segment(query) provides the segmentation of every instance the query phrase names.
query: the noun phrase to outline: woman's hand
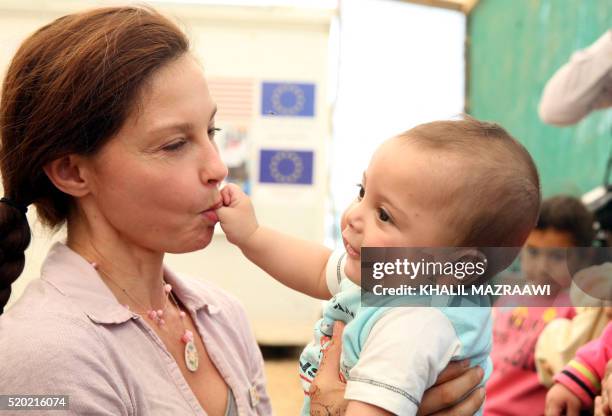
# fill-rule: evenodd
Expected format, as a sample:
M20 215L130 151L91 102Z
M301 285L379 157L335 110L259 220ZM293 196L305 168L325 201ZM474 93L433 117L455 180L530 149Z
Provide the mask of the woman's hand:
M485 391L483 387L477 388L484 376L484 370L480 367L469 367L469 360L457 362L451 362L439 375L434 386L425 391L417 416L469 416L474 415L481 407L485 398Z
M426 391L421 402L418 416L445 416L470 416L476 413L483 403L484 399L484 388L475 389L482 380L483 371L480 367L468 368L469 361L451 363L439 376L435 385ZM320 367L310 387L311 411L311 416L321 416L326 415L341 416L345 414L348 403L344 398L344 392L346 385L339 377L340 358L342 347L342 334L344 327L344 323L338 321L334 324L333 337L323 355ZM470 391L471 393L461 401Z
M341 416L345 414L348 403L344 398L344 394L346 385L339 377L340 371L340 357L342 349L342 336L345 324L339 320L334 323L332 339L328 344L327 348L323 352L323 356L317 373L311 384L309 392L311 401L310 408L310 416Z
M220 224L229 242L241 248L255 232L259 227L250 198L237 186L237 185L229 183L220 190L223 206L215 211L219 218Z

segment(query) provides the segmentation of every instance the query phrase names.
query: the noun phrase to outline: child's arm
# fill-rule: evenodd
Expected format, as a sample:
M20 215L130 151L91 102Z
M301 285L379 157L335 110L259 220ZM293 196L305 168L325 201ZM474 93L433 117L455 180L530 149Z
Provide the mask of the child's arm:
M321 299L328 299L331 295L328 288L325 275L326 265L332 251L321 245L293 237L258 225L254 210L249 197L235 185L229 184L221 190L224 206L217 210L217 214L228 241L238 246L246 257L266 272L283 284L302 293Z
M557 318L548 323L539 336L535 349L536 366L540 382L549 388L554 383L553 378L555 374L562 370L567 363L573 358L580 347L593 339L600 336L607 323L608 319L601 307L578 307L574 318Z
M601 391L601 382L604 377L607 363L612 357L612 324L608 324L601 337L586 344L578 350L574 359L559 373L555 377L555 382L561 384L579 398L582 403L583 407L587 407L592 406L594 397Z
M562 384L557 383L549 390L546 396L545 412L545 416L579 415L582 406L581 400Z

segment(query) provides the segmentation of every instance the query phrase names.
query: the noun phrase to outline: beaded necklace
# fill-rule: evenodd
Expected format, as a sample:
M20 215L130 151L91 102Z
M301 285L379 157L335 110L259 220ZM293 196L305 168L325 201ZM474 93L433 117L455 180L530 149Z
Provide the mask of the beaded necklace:
M162 286L164 294L164 299L162 308L155 310L155 308L148 309L132 296L107 273L101 269L97 263L91 262L92 267L103 277L107 279L120 289L128 297L136 304L145 310L141 311L132 311L140 315L146 315L160 327L165 326L165 321L163 317L168 305L168 299L171 299L179 312L179 314L183 328L183 334L179 340L185 344L184 353L184 359L186 367L189 371L194 372L198 369L199 363L199 355L194 340L193 332L187 329L184 322L186 314L180 307L172 291L172 286L162 279ZM130 310L129 305L123 305L126 309Z

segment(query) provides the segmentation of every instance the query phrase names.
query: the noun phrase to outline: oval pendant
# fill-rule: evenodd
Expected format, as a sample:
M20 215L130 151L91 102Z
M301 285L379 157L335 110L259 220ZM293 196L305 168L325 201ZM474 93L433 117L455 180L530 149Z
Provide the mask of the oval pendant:
M185 362L186 366L189 371L194 372L198 369L199 359L197 349L192 339L186 343L185 348Z

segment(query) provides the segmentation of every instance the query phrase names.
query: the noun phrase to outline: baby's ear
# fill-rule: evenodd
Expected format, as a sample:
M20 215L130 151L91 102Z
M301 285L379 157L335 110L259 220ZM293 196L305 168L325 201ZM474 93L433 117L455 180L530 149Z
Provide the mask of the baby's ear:
M468 261L476 263L477 262L482 262L486 263L487 261L485 254L477 248L469 247L471 248L460 248L456 250L457 251L453 253L454 261Z

